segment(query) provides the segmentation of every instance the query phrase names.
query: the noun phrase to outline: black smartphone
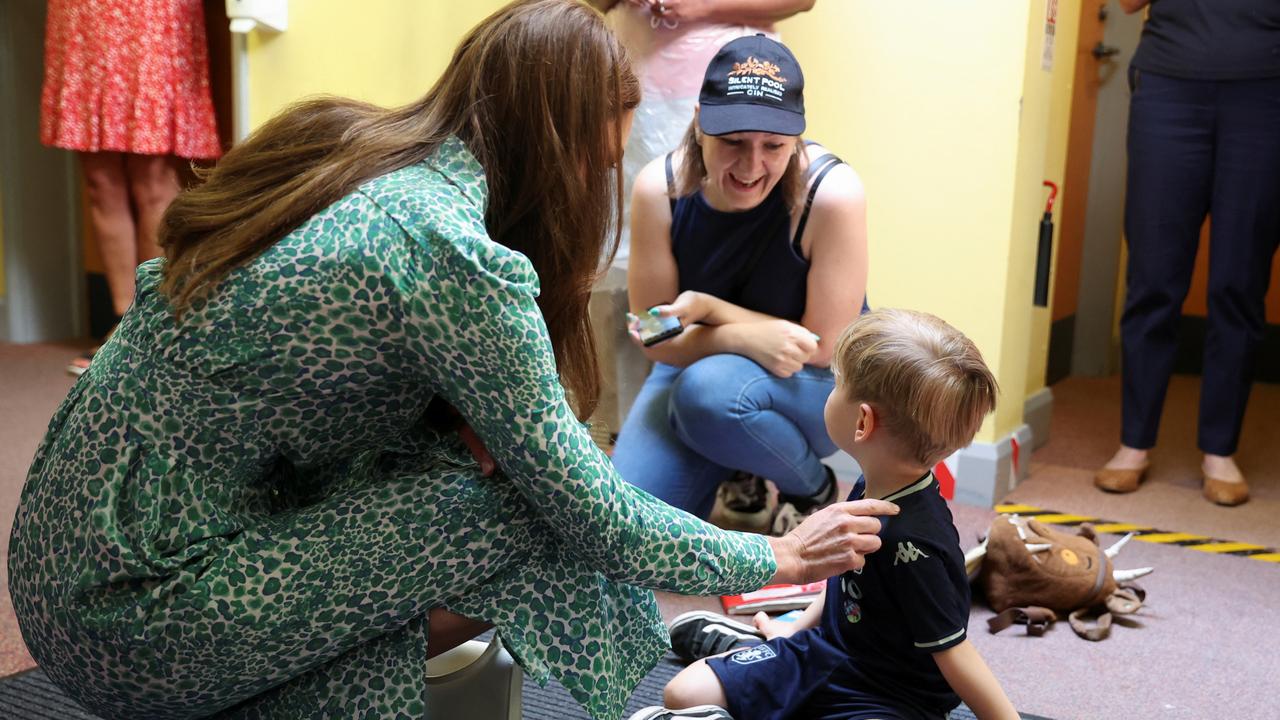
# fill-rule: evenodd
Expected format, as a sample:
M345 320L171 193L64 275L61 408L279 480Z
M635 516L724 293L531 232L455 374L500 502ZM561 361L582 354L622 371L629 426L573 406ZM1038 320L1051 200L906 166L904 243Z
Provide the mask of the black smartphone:
M678 318L673 316L655 317L647 313L639 318L639 335L644 346L648 347L669 339L681 333L684 329Z

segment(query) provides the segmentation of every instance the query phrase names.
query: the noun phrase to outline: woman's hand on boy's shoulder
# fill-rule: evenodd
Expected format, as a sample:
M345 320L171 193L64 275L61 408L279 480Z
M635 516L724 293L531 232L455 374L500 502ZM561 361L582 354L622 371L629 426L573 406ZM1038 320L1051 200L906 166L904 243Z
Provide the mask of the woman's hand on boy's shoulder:
M898 506L881 500L868 499L836 503L820 510L807 518L794 530L783 537L769 539L775 553L778 569L771 583L804 583L820 581L864 566L866 554L876 551L880 547L878 515L896 515L899 511Z

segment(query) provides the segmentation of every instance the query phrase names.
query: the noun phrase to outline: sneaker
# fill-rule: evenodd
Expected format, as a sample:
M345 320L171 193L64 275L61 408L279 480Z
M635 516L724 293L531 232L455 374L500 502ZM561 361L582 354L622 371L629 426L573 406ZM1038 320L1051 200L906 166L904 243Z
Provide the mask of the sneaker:
M821 509L838 501L838 484L834 472L829 466L823 465L827 478L827 483L819 492L811 496L796 496L779 494L778 506L773 518L771 529L772 534L776 536L784 536L799 525L809 516Z
M768 492L764 479L756 475L740 471L731 478L721 484L717 491L717 497L722 507L722 516L728 524L735 528L758 531L768 529L771 516L768 506Z
M644 708L632 715L628 720L671 720L681 718L692 720L733 720L732 716L724 709L714 705L703 705L679 710L670 710L660 706L652 706Z
M764 638L755 627L731 619L716 613L704 611L691 611L682 614L673 619L668 627L673 651L683 660L690 662L722 653L735 648L754 646L764 642Z

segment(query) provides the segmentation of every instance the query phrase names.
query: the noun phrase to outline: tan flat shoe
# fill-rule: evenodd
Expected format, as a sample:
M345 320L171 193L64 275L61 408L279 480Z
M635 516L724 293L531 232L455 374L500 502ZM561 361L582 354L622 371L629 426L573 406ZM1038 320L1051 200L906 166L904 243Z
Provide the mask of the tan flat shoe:
M1246 502L1249 498L1248 485L1243 480L1239 482L1231 482L1205 476L1203 483L1203 493L1205 498L1216 504L1224 506L1236 506Z
M1137 490L1149 467L1149 463L1144 463L1141 467L1132 469L1123 469L1103 468L1097 471L1094 480L1095 486L1105 491L1117 493L1128 493Z

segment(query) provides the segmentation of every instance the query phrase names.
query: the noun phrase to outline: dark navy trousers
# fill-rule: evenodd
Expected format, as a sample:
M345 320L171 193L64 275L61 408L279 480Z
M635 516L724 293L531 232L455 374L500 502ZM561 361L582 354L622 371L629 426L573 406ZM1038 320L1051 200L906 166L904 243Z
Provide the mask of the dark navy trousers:
M1176 351L1178 322L1191 279L1203 220L1210 216L1208 312L1204 355L1198 442L1202 452L1227 456L1235 453L1252 380L1256 351L1266 323L1264 303L1273 256L1280 241L1280 78L1222 81L1180 79L1130 68L1129 80L1132 93L1127 141L1128 163L1125 228L1129 249L1126 301L1121 323L1123 358L1123 444L1142 450L1153 447Z

